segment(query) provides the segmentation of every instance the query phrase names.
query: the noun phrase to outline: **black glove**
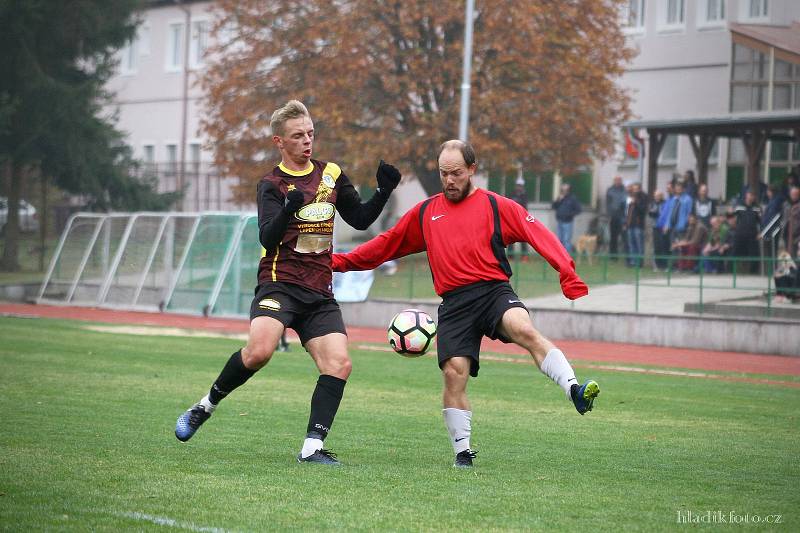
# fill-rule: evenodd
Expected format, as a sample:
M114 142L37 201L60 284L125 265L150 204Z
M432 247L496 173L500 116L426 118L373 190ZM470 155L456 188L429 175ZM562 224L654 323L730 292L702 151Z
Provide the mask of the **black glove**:
M284 210L288 213L293 213L299 209L303 205L304 201L304 196L302 192L297 189L293 189L287 193L284 206Z
M378 168L376 174L379 189L384 194L388 196L396 187L399 183L401 178L401 174L399 170L393 166L381 160Z

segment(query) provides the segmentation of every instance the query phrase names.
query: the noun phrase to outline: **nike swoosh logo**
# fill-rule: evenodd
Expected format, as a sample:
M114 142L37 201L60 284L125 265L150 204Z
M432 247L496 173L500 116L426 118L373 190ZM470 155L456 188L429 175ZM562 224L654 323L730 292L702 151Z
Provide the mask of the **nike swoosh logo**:
M431 217L431 220L434 221L446 215L436 215Z
M461 437L463 438L455 439L455 442L459 442L466 439L468 437Z
M521 303L521 301L519 300L508 300L508 303Z

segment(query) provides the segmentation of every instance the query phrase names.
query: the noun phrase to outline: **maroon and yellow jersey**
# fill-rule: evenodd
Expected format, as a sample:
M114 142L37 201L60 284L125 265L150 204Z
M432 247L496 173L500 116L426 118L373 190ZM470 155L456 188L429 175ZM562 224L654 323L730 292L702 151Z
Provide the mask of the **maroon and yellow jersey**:
M350 181L337 164L312 159L305 171L292 171L281 163L262 179L258 187L259 233L264 252L259 265L258 278L259 284L282 282L295 284L332 298L332 280L331 257L335 214L337 210L346 222L357 229L365 229L377 218L389 196L378 192L367 203L362 203L358 193ZM304 197L303 205L293 213L287 213L284 208L286 193L295 189L301 191Z

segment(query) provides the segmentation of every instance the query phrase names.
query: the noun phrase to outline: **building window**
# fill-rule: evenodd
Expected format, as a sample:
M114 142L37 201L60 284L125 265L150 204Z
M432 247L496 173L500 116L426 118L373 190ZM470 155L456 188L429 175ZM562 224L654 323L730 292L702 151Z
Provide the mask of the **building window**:
M768 0L748 0L748 18L753 19L764 18L768 17Z
M190 63L193 68L202 67L206 51L208 47L209 31L209 23L206 21L197 21L192 23L192 29L190 55Z
M138 42L139 54L142 58L150 55L150 26L147 24L142 24L139 28L137 32L137 38Z
M699 9L697 26L700 28L709 27L724 27L725 19L725 0L704 0L698 3Z
M177 173L177 161L178 163L177 144L166 144L167 162L166 160L167 166L166 170L167 174L173 175Z
M769 22L769 0L740 0L740 19L744 22Z
M747 161L747 156L744 144L741 138L732 138L729 143L728 157L728 161L732 163L743 163Z
M716 139L713 145L709 154L708 163L710 165L717 165L719 162L719 139Z
M166 67L168 71L177 71L182 69L183 65L184 25L180 23L174 23L169 25L167 34L166 61Z
M190 143L188 147L189 148L188 153L189 164L190 172L195 174L199 173L201 157L201 143Z
M645 0L627 0L622 6L622 25L626 33L643 33L645 26Z
M790 153L790 143L787 141L777 141L773 140L771 143L770 158L772 162L788 162Z
M155 146L151 144L147 144L143 146L143 169L146 174L154 174L156 170L155 157Z
M678 135L667 135L666 139L662 148L658 161L660 165L669 166L676 165L678 160Z
M768 109L769 74L769 59L768 55L739 44L734 44L733 53L733 62L731 74L731 111L760 111Z
M659 27L660 31L679 31L685 28L685 0L661 0L661 8L659 18Z
M120 59L120 73L123 75L131 75L137 73L138 61L138 43L136 39L127 42L125 46L120 51L121 58Z

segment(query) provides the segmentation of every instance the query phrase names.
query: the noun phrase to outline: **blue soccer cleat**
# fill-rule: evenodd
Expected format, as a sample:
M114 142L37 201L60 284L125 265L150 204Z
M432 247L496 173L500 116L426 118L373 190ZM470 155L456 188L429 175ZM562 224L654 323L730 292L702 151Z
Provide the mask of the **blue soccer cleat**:
M206 411L202 405L198 403L185 412L177 419L175 431L176 438L182 442L188 441L205 421L211 416L211 412Z
M582 415L592 410L594 399L598 396L600 391L599 386L594 380L588 380L581 386L574 384L571 389L571 394L572 400L578 413Z
M341 464L337 459L334 453L325 449L319 449L312 454L304 458L299 453L296 460L300 463L305 463L303 462L322 464L336 466L340 466Z

